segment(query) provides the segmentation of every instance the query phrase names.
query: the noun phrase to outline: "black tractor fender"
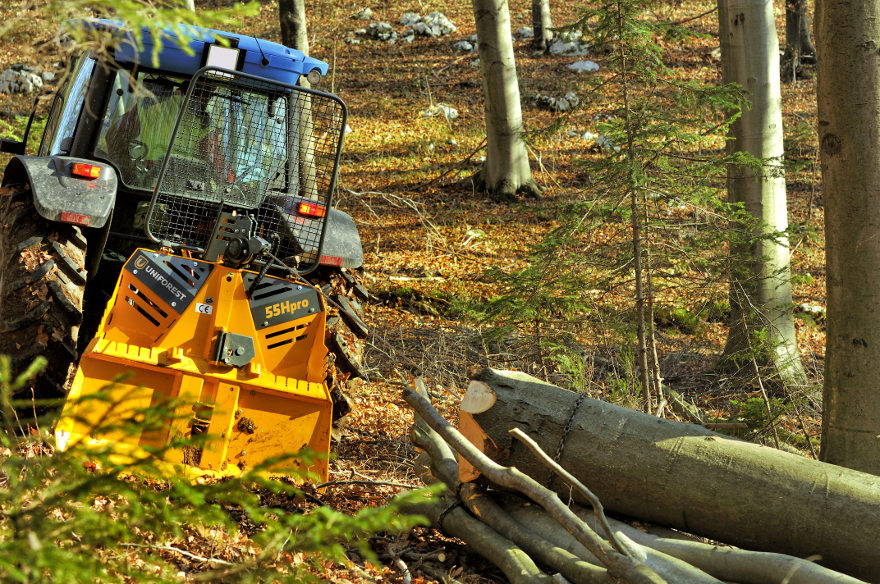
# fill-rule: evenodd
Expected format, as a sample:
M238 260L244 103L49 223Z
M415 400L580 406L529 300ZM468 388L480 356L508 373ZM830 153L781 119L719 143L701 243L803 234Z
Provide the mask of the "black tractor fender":
M118 183L116 172L110 165L90 160L66 156L33 156L17 155L10 160L4 173L2 186L28 183L31 188L34 205L38 213L47 220L70 223L97 228L104 227L110 218L115 203ZM76 168L80 174L75 174L74 165L85 165Z
M363 263L363 251L359 234L355 223L351 216L344 212L330 207L326 220L324 240L319 264L355 269L362 267Z

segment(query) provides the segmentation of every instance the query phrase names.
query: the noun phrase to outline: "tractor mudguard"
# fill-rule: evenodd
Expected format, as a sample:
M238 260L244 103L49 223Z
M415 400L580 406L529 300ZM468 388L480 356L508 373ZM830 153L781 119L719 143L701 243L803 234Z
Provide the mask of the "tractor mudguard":
M331 207L328 214L320 263L324 265L332 265L345 268L356 269L363 266L363 251L359 234L353 219L346 213Z
M110 165L89 160L65 156L30 156L18 155L11 160L4 174L3 185L28 182L31 187L35 207L39 214L47 220L63 222L98 228L103 227L109 219L115 203L118 183L115 171ZM81 174L75 174L74 167L77 163L85 166L77 168ZM82 176L95 169L96 176Z

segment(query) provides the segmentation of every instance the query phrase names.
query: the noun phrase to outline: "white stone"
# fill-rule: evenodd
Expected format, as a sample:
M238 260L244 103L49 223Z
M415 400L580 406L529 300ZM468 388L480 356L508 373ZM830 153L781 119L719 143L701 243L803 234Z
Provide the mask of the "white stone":
M0 93L19 93L24 94L31 93L43 87L43 80L41 76L33 72L33 68L25 66L15 66L0 73Z
M373 11L368 7L363 9L352 15L352 19L365 21L367 20L371 20L373 16Z
M408 27L412 27L416 23L421 21L422 17L416 13L409 12L403 14L399 20L398 23L403 26Z
M565 41L560 38L554 41L549 47L549 51L552 55L563 56L569 56L584 57L589 54L589 46L585 43L578 41Z
M599 65L593 61L587 60L580 60L568 65L568 69L572 70L578 73L597 71L599 70Z
M605 152L617 152L621 150L621 147L613 142L605 136L600 136L596 139L595 144Z
M456 31L457 29L453 23L449 20L447 16L439 12L435 11L427 15L423 20L434 34L431 36L443 36L448 35Z
M456 119L460 113L454 108L445 104L436 104L426 109L423 113L423 117L436 117L441 116L449 120Z
M397 35L390 24L385 22L380 22L376 23L372 23L367 26L364 33L371 38L382 41L395 42L397 38Z

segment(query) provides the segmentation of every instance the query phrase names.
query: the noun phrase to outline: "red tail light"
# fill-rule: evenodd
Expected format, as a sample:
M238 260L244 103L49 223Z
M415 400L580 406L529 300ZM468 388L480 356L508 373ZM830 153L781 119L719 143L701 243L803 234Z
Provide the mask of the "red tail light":
M102 172L100 166L81 163L74 163L72 169L72 174L78 176L91 179L98 178Z
M311 217L326 217L326 207L317 203L305 202L300 202L298 208L299 214Z

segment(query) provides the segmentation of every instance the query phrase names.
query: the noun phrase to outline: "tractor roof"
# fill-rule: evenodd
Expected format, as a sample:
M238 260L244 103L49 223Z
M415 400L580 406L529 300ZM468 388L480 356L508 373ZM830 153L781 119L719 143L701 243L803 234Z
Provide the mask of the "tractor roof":
M227 51L227 58L223 67L292 85L296 83L300 75L307 75L315 69L323 76L328 70L327 63L304 55L301 51L270 41L248 36L181 24L178 31L170 28L163 29L157 40L146 27L142 29L142 39L139 48L131 29L119 21L100 19L87 19L83 21L86 27L106 30L121 38L114 52L115 60L121 63L130 63L189 76L207 64L209 47L215 47L220 43L219 39L225 39L229 47L236 48L238 53ZM158 54L158 66L153 61L156 42L161 45ZM184 47L188 47L192 54L188 54Z

